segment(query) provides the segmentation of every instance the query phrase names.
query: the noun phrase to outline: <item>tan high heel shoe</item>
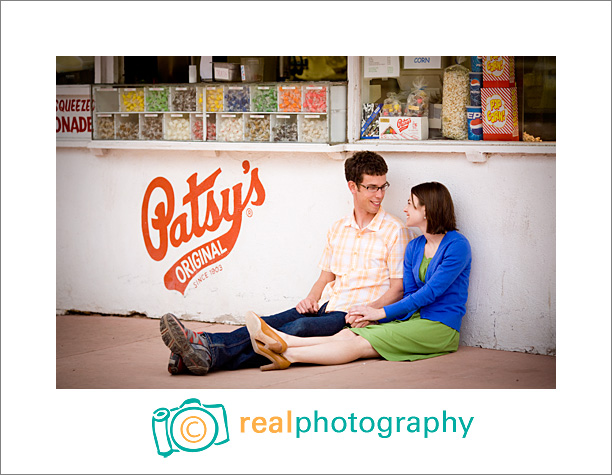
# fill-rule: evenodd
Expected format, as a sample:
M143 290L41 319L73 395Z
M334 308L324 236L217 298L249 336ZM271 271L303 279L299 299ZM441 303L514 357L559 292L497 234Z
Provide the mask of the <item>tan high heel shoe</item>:
M245 317L246 325L250 335L252 345L255 352L269 359L273 363L259 367L263 371L281 369L287 369L291 364L281 353L287 350L286 342L254 312L248 311Z

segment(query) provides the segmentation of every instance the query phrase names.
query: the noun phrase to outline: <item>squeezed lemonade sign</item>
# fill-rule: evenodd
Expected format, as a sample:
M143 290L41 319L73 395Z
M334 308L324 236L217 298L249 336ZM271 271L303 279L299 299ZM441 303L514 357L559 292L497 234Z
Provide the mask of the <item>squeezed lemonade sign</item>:
M208 237L204 243L199 243L187 252L170 267L164 276L164 284L168 290L176 290L183 294L194 277L205 269L225 258L232 250L238 238L244 212L249 216L253 214L248 205L261 206L265 200L265 190L259 178L258 168L251 169L249 161L243 161L243 174L249 175L250 181L246 194L243 190L243 183L238 183L217 193L215 189L215 181L222 171L220 168L200 182L196 172L187 179L188 191L181 201L187 210L177 215L180 209L175 212L175 193L172 185L165 177L157 177L150 182L145 193L142 205L142 231L146 249L150 257L156 261L162 261L166 256L169 246L177 248L192 244L194 238ZM162 199L155 205L153 217L150 214L153 193L162 191ZM225 221L230 224L229 230L219 236L209 237L209 233L216 232ZM205 199L205 208L200 210L200 198Z

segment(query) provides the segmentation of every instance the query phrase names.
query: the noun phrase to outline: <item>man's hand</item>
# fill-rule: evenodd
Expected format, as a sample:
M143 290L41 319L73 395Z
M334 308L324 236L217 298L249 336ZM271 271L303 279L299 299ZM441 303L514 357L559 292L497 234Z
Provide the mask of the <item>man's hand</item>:
M309 296L304 299L297 304L296 309L300 314L311 313L316 313L319 309L318 300L313 297L309 295Z

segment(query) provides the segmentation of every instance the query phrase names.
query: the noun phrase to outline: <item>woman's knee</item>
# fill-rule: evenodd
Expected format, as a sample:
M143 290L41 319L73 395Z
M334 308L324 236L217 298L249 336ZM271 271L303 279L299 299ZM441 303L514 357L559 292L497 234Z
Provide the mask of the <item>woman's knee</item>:
M368 340L360 336L354 335L359 339L355 343L359 348L360 354L360 358L371 358L380 357L380 354L376 351Z
M339 341L342 340L352 340L359 337L358 336L358 335L353 332L349 329L344 328L333 336L333 338Z

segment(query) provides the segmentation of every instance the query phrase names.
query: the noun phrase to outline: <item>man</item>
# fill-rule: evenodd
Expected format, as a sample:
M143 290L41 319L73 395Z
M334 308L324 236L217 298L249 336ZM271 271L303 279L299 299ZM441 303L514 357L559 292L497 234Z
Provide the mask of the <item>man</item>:
M399 219L385 212L381 206L388 184L386 178L387 166L383 158L374 152L363 151L356 153L345 162L345 175L354 203L354 212L337 222L328 230L326 247L319 263L321 273L308 295L292 309L263 319L266 324L288 334L298 336L329 336L339 332L345 325L366 326L366 322L356 324L346 315L351 307L360 304L380 308L400 300L403 293L403 259L406 245L414 236ZM197 333L187 329L173 314L165 314L160 321L160 329L163 341L172 351L168 369L173 374L181 373L184 366L194 374L203 375L212 370L226 370L260 366L264 369L271 369L265 357L255 353L246 326L229 333Z

